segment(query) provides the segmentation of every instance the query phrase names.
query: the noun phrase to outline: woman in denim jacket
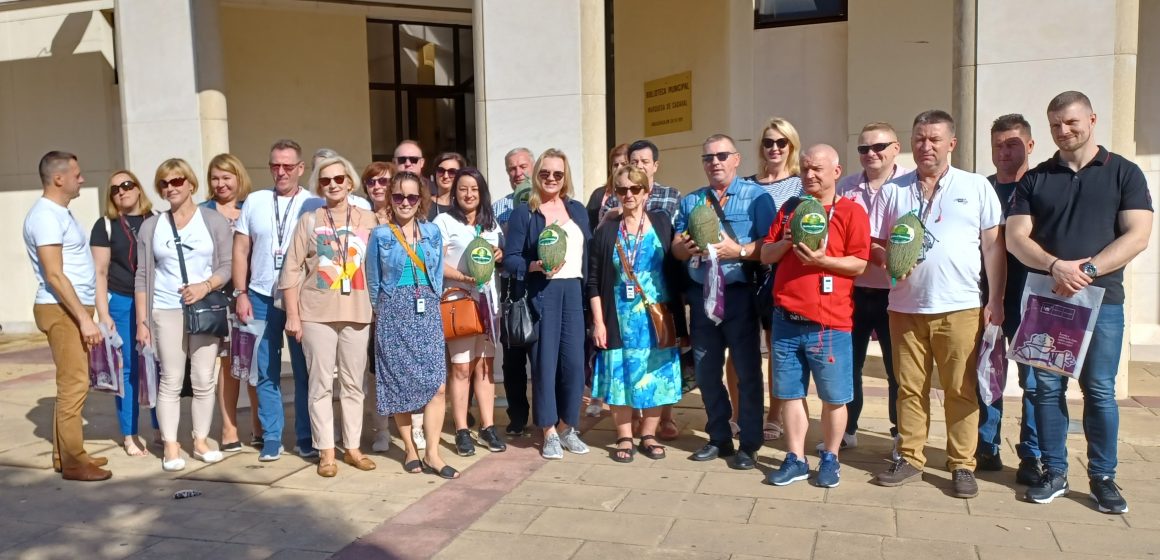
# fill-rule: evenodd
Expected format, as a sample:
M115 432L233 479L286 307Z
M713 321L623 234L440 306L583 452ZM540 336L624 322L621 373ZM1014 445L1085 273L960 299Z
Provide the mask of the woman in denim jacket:
M410 473L429 472L451 480L460 474L439 457L439 444L445 413L446 354L439 304L443 286L442 239L439 227L417 218L425 215L431 202L429 194L416 174L405 171L392 176L389 201L391 221L373 230L368 242L367 269L368 290L375 314L375 336L377 389L377 412L381 415L394 415L405 449L404 469ZM412 412L423 411L425 437L433 443L426 447L424 460L420 460L411 432Z

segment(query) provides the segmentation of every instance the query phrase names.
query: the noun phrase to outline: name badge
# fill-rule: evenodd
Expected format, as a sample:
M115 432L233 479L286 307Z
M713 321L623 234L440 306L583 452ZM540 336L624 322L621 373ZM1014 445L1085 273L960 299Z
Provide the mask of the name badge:
M426 306L425 303L425 298L418 298L415 302L415 308L417 314L421 314L425 313Z
M626 282L624 286L624 290L626 299L630 301L634 300L636 296L636 285L630 282Z
M282 249L277 249L274 253L274 262L276 270L280 270L283 268L284 260L284 255Z
M341 295L350 295L352 291L351 279L347 277L343 277L341 280Z
M833 291L833 277L827 275L821 277L821 294L831 294Z

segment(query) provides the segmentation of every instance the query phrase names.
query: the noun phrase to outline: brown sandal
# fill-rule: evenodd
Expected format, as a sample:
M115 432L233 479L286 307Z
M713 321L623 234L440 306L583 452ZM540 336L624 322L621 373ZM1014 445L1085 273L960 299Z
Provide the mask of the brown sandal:
M621 463L630 463L633 461L636 451L631 445L627 448L621 448L619 445L626 442L630 444L634 441L632 437L623 437L617 439L616 443L617 447L614 447L609 457L616 462Z
M641 440L638 446L639 451L645 456L651 459L656 460L664 459L666 456L665 447L658 444L646 444L645 442L649 440L657 441L655 435L642 435Z

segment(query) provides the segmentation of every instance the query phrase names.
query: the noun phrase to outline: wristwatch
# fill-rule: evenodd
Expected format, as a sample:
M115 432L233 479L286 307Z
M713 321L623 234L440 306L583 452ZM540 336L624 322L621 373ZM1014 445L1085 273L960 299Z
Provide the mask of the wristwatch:
M1098 276L1098 270L1096 266L1089 261L1080 266L1081 271L1090 277L1094 279Z
M740 251L739 249L739 254L741 258L745 258L748 256L748 252L744 246L741 246Z
M241 295L247 293L247 291L245 290L234 289L232 293L232 298L236 298Z

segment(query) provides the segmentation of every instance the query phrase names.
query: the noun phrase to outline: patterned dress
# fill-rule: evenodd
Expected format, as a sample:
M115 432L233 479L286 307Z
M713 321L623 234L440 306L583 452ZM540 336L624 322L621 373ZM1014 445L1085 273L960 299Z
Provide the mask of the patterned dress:
M415 271L408 259L397 286L382 289L376 302L375 349L377 412L382 415L419 411L430 402L446 379L447 371L444 338L439 305L440 298L420 271ZM425 299L426 311L420 314L416 309L416 289L413 271L417 273L419 297ZM424 258L421 246L417 255Z
M615 291L617 316L622 342L622 348L601 350L597 356L593 382L593 397L603 399L607 404L642 409L677 403L681 397L681 368L678 348L656 348L656 339L646 307L646 302L668 302L668 294L662 273L664 257L661 243L654 230L650 229L642 235L641 245L636 256L634 270L645 296L638 295L632 300L627 300L623 284L627 281L618 252L612 254L613 264L619 272L620 281ZM634 235L629 235L625 251L629 255L637 242Z

